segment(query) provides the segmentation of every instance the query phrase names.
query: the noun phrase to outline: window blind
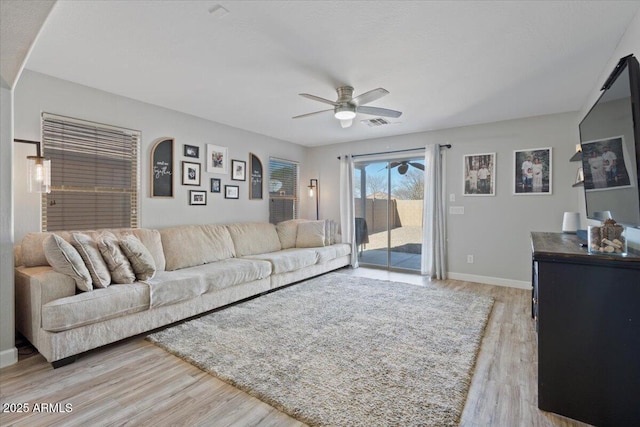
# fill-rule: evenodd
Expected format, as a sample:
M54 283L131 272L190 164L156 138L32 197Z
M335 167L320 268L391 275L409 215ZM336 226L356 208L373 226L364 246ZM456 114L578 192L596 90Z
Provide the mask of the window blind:
M139 150L140 132L51 114L42 113L42 143L43 155L51 160L51 192L42 196L42 231L132 227L138 227Z
M300 165L296 162L274 158L269 158L269 194L270 198L269 209L269 221L274 224L286 220L298 218L299 200L298 186L299 178L298 174Z

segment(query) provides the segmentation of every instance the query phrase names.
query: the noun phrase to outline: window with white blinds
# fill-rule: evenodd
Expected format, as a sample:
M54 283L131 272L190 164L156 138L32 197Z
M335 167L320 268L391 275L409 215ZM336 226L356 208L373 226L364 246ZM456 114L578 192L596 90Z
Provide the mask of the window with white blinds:
M51 160L51 192L42 196L42 230L47 231L131 227L138 227L139 154L140 132L51 114L42 113L42 143L43 155Z
M276 224L281 221L298 218L299 201L298 187L299 175L298 177L299 167L297 162L290 161L274 158L269 158L269 218L270 223Z

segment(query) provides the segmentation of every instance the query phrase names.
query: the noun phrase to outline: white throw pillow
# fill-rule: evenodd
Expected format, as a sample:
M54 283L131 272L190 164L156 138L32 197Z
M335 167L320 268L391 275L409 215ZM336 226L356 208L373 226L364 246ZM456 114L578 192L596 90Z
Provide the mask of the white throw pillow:
M93 289L91 276L80 255L76 249L69 243L55 234L52 234L43 240L43 247L45 256L48 262L55 271L64 274L73 278L78 289L82 291L90 291Z
M122 284L134 283L136 281L136 277L129 261L120 248L118 240L114 234L110 232L103 232L97 239L99 249L108 266L112 279L113 283Z
M108 267L101 254L96 241L95 241L89 236L83 233L72 233L71 238L71 243L80 255L91 276L93 284L96 288L107 288L111 283L111 276Z
M153 257L149 251L135 235L126 235L119 240L120 247L128 259L138 280L147 280L153 278L156 272L156 266Z
M298 226L296 240L296 247L299 248L322 247L325 245L325 221L319 220L321 221L310 221L299 223Z
M296 247L296 243L298 224L309 221L304 219L293 219L280 222L276 225L276 229L281 245L282 249L287 249Z

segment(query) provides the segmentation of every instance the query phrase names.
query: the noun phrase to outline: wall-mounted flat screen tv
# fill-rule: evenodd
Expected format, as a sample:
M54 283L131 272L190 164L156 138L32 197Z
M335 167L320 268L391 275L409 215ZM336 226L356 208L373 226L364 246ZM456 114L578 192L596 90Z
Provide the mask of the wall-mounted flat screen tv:
M598 100L581 122L579 127L582 151L582 159L587 218L602 220L605 212L618 222L625 225L640 228L640 74L638 60L632 55L622 58L602 88L603 92Z

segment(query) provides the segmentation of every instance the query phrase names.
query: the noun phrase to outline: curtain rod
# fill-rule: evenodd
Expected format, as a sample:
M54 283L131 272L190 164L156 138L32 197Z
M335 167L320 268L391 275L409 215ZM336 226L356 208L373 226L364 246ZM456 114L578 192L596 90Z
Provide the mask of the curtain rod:
M372 153L352 155L352 158L375 155L388 154L389 154L412 151L422 150L426 149L423 147L418 147L420 148L416 148L397 150L389 151ZM450 144L442 144L444 145L439 145L440 148L445 148L449 149L453 146ZM341 160L341 156L338 156L337 159Z

